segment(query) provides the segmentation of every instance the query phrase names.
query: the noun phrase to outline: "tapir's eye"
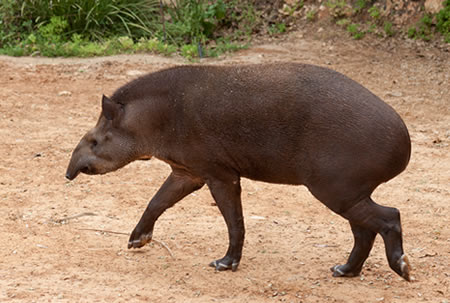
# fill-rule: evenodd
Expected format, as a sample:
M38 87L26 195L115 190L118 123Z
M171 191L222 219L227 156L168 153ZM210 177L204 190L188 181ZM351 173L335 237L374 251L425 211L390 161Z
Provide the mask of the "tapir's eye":
M92 144L93 148L94 147L98 145L98 141L94 139L91 144Z

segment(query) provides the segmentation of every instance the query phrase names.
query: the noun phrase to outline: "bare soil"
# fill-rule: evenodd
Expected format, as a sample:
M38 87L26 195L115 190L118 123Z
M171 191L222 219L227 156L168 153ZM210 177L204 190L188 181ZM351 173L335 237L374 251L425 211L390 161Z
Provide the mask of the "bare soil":
M186 63L182 58L147 55L123 56L90 59L0 58L0 302L323 302L448 302L450 298L450 56L447 48L418 48L415 43L371 40L354 41L339 33L307 35L298 30L281 41L262 41L251 48L217 59L204 59L200 64L235 64L286 61L311 63L330 67L360 82L395 108L405 120L412 136L413 152L410 164L404 173L378 188L373 198L381 204L396 207L401 211L404 236L404 246L413 267L414 282L405 282L388 267L382 241L379 236L359 278L332 278L329 268L346 260L354 243L348 223L315 200L306 188L242 180L246 235L243 259L237 272L215 272L207 263L224 255L228 242L226 226L206 187L186 198L161 216L155 227L154 238L164 243L170 250L155 242L139 250L127 250L128 233L133 229L150 199L170 172L168 166L156 160L135 162L116 172L101 176L80 176L73 182L65 181L64 174L72 150L84 133L94 125L99 114L101 94L110 94L121 85L143 73Z

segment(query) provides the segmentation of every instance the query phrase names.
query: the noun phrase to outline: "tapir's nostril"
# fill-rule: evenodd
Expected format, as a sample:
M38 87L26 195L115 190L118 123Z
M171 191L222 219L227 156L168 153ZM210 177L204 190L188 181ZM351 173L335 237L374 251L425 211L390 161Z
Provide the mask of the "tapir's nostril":
M75 179L78 176L79 172L80 171L78 171L74 173L69 171L69 169L66 173L65 177L69 180L71 181Z

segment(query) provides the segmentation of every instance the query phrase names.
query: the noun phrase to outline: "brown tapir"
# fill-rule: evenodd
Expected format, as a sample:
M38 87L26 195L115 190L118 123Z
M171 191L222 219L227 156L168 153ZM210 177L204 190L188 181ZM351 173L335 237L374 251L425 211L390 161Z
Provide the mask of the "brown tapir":
M305 185L316 198L336 213L349 220L354 237L354 246L346 264L332 267L333 276L355 276L359 274L378 233L383 237L390 267L406 280L410 279L410 268L403 250L400 214L397 209L378 205L370 197L378 185L389 180L403 171L409 162L411 146L408 130L400 117L393 109L364 87L340 73L321 67L303 64L280 63L242 66L186 66L171 68L146 75L119 88L110 98L103 96L101 114L95 127L86 133L74 151L65 176L72 181L80 172L88 174L102 174L116 170L135 160L154 157L168 163L173 170L148 206L128 241L128 248L139 248L151 241L155 221L168 208L206 183L227 224L229 236L229 247L224 257L210 264L218 270L237 269L241 258L244 239L244 224L241 202L240 177L274 183Z

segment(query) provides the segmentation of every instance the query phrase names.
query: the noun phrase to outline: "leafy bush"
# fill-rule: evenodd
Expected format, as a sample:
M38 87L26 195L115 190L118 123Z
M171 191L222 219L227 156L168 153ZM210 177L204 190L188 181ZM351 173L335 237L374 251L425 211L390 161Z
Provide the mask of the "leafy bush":
M407 36L412 39L416 39L418 38L426 41L430 41L434 37L433 33L439 32L442 34L446 43L450 43L450 0L444 0L443 3L443 8L435 15L424 15L415 26L410 27L407 32ZM436 23L434 24L434 19L435 17Z
M447 0L443 3L444 7L436 16L437 22L436 26L437 30L443 34L444 38L447 43L450 43L450 0Z
M114 0L110 1L102 0L21 0L16 1L10 0L0 0L0 16L3 21L1 29L5 32L12 32L15 39L23 38L22 33L28 33L41 27L50 24L53 17L59 17L62 21L67 23L64 33L60 33L66 38L70 37L73 33L81 34L85 37L100 40L106 36L121 35L137 36L153 34L160 25L157 21L159 9L159 0Z
M419 21L415 27L412 27L408 29L408 33L407 33L409 38L415 39L419 38L426 41L430 41L432 39L433 35L432 26L433 21L431 15L424 15Z
M58 56L87 55L97 55L124 52L149 51L148 45L152 51L171 53L176 49L188 57L195 57L198 50L210 44L215 48L214 53L221 49L233 49L236 47L217 47L218 43L210 43L220 39L225 35L220 32L226 32L232 41L242 41L245 36L250 34L257 20L254 9L247 1L241 0L172 0L170 5L160 6L160 0L4 0L0 0L0 52L12 55L21 55L40 54L46 56Z
M166 22L167 34L169 39L175 44L193 43L204 42L213 37L214 33L224 20L227 12L227 7L222 0L215 1L211 4L203 0L176 0L175 5L169 11L171 22Z

